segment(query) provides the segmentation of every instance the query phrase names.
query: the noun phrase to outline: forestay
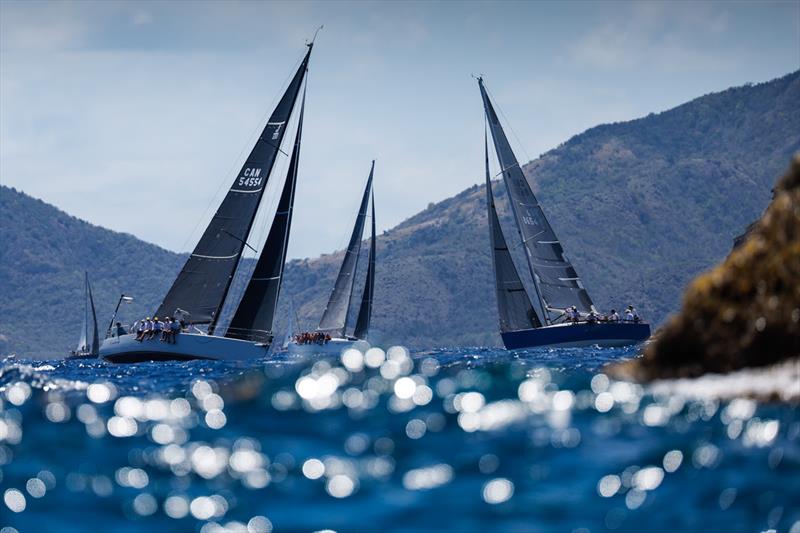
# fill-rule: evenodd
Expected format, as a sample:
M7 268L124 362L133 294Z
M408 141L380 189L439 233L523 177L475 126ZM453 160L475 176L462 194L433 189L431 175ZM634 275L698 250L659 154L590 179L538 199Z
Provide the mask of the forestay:
M188 319L195 324L210 323L208 333L212 333L241 255L278 153L305 75L312 48L310 44L308 51L248 157L206 230L169 291L157 312L160 317L173 315L178 309L189 314Z
M226 333L226 337L257 341L267 341L271 338L274 316L278 301L290 231L297 178L303 122L305 98L304 94L300 110L299 119L289 166L275 216L266 240L245 291Z
M593 304L574 268L565 256L562 246L545 216L518 163L484 87L482 79L479 79L479 85L498 160L509 197L513 212L534 278L534 282L545 307L549 310L562 310L574 305L579 311L586 312L592 310ZM550 322L545 314L544 321Z
M351 237L331 295L317 330L333 333L344 338L346 330L348 314L352 297L355 276L371 188L374 170L374 160L372 165Z

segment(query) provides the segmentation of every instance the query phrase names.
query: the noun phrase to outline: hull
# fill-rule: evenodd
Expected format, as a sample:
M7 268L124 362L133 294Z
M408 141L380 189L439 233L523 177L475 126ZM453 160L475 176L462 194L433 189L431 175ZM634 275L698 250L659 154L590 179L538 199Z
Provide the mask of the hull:
M67 356L66 355L65 360L92 360L99 359L99 355L95 354L71 354Z
M592 324L581 323L577 324L561 324L532 329L501 333L505 347L509 350L547 346L552 347L581 347L597 345L603 347L625 346L639 343L644 341L650 337L650 328L648 324L640 323L602 323Z
M306 344L299 344L293 341L288 344L287 348L288 354L299 356L309 356L313 355L320 356L339 356L345 349L354 348L364 351L369 348L369 344L365 341L339 338L334 338L326 344L318 344L314 343Z
M134 334L110 337L104 340L100 348L100 357L109 362L116 363L132 363L154 361L181 361L201 359L231 361L263 358L268 352L270 345L241 340L193 333L182 333L176 336L176 342L172 344L155 339L140 341L136 341Z

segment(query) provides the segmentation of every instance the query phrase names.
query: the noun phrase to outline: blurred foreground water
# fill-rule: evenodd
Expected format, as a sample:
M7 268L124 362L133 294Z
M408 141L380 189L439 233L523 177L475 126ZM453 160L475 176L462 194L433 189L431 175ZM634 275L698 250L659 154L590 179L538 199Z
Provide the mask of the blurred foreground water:
M396 347L387 350L349 351L339 359L303 361L280 357L238 365L204 361L114 366L98 362L5 360L0 374L0 531L187 531L212 532L441 530L460 531L781 531L800 533L800 415L793 404L687 397L666 386L649 388L608 379L599 369L608 362L635 356L632 349L565 349L510 353L504 350L464 349L412 352Z

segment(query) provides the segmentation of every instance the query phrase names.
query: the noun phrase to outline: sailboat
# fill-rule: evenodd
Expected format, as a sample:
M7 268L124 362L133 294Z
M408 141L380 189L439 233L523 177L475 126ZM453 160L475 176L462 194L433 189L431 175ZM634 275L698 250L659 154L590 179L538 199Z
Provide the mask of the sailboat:
M304 82L313 45L312 40L304 57L246 160L211 221L154 315L160 319L173 318L184 326L172 342L161 341L157 335L140 340L135 331L125 334L111 334L101 343L100 354L105 360L120 363L160 360L179 360L202 359L235 360L260 358L267 354L273 339L272 327L281 287L292 216L302 134L305 100ZM245 247L253 249L248 239L267 184L278 156L284 153L281 146L294 109L302 91L302 97L294 142L278 205L265 242L239 302L229 302L228 293ZM232 319L226 329L219 324L225 306L233 306Z
M375 273L376 235L374 194L372 187L375 164L373 160L352 233L331 294L317 330L319 339L327 339L318 342L293 339L288 346L289 353L296 355L327 354L339 354L342 350L356 346L367 346L366 342L370 327L373 300ZM371 237L367 263L365 282L352 334L348 336L348 322L355 290L355 279L368 208L371 199Z
M98 358L99 352L99 339L96 315L88 272L85 272L85 281L84 310L82 327L80 337L76 349L67 356L66 359L93 359Z
M568 259L560 242L548 221L513 152L480 76L478 82L487 121L518 233L519 245L523 247L533 282L535 297L530 297L515 265L500 224L494 200L489 169L489 154L488 139L485 131L485 162L487 205L495 282L501 336L506 349L514 349L547 346L573 347L597 345L602 346L622 346L641 342L650 337L650 327L647 323L592 320L597 310L574 267ZM568 320L568 313L573 308L578 312L579 320Z

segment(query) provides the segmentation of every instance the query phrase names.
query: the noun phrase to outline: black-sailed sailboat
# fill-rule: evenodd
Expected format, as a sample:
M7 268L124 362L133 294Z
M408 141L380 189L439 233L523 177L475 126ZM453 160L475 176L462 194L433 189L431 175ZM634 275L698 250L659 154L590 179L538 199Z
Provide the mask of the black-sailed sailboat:
M101 357L112 362L133 362L159 360L217 359L236 360L265 357L273 340L272 326L281 286L297 178L305 101L304 84L313 45L312 41L296 72L207 228L156 312L150 325L168 318L185 327L162 340L158 333L142 335L138 328L126 334L113 333L104 340L100 349ZM240 301L231 303L228 293L245 247L253 248L248 241L265 190L278 157L285 152L280 148L301 91L302 96L294 143L278 206L265 242ZM236 305L230 324L225 330L219 323L224 306Z
M99 339L97 321L93 298L88 272L85 272L84 305L84 309L82 327L80 337L76 349L67 356L66 359L96 359L99 355Z
M529 295L515 265L501 226L494 201L489 168L488 140L485 133L485 173L489 226L501 336L507 349L514 349L547 346L620 346L641 342L650 337L650 325L641 322L609 321L602 320L574 267L565 255L563 248L537 200L513 152L484 86L483 79L478 78L485 114L518 232L519 244L523 248L532 279L535 297Z
M367 341L371 321L375 275L376 237L375 210L374 192L372 187L375 164L373 160L352 233L333 288L316 333L319 334L308 339L295 338L288 345L289 353L297 354L339 353L343 350L360 343ZM371 201L371 235L364 286L353 330L349 334L348 320L351 313L356 286L355 282L364 230Z

